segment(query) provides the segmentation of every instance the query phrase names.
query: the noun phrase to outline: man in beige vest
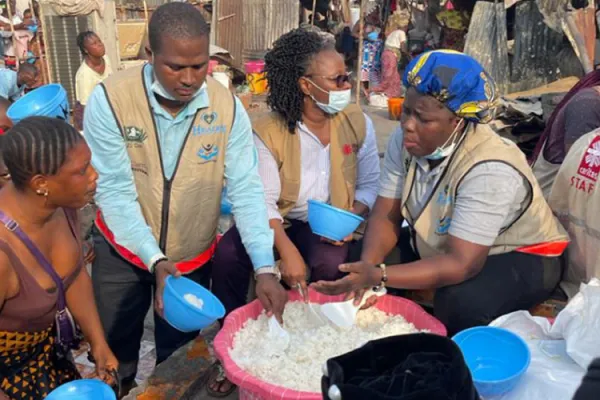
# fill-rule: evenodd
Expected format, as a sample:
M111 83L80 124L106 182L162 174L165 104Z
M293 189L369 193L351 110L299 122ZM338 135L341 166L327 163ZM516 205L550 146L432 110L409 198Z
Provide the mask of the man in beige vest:
M366 215L376 199L380 163L373 124L357 105L349 105L351 98L351 86L342 56L336 52L333 44L317 32L300 28L286 33L277 40L265 58L265 67L270 90L266 100L273 111L253 123L259 158L259 172L264 185L269 221L275 236L275 247L281 261L280 268L283 280L290 288L300 287L304 294L308 280L335 280L342 276L337 266L347 261L350 243L332 243L313 233L308 223L308 200L318 200L360 215ZM215 268L213 274L213 291L220 298L228 312L245 304L252 267L251 261L241 242L239 233L234 227L223 236L215 257ZM208 383L208 392L225 393L234 386L223 377L215 376Z
M96 201L99 207L94 238L96 253L92 274L96 299L109 344L120 362L120 374L126 386L135 379L144 322L155 289L155 334L158 362L163 361L179 347L196 336L197 332L183 333L170 326L162 317L162 293L167 275L183 275L208 287L216 239L222 192L225 180L238 228L256 271L265 271L257 286L257 291L266 309L280 317L287 297L273 272L273 235L268 223L263 190L258 173L256 155L249 118L240 102L228 89L206 76L209 58L209 29L200 12L190 4L175 2L155 9L149 24L149 64L114 74L95 89L88 101L84 123L84 133L93 152L93 164L99 174Z
M594 277L600 278L600 190L598 180L600 173L600 130L597 129L583 136L573 144L557 174L548 202L553 211L568 232L572 241L568 248L568 265L564 280L561 285L570 297L577 293L581 283L586 283Z
M379 195L368 223L360 262L341 266L340 270L350 274L336 282L318 282L313 286L323 293L359 292L367 287L384 286L399 289L436 289L433 312L447 327L449 334L477 325L486 324L498 316L519 309L526 309L547 298L559 282L561 271L561 255L569 242L567 236L547 205L524 156L514 143L502 139L486 125L494 96L494 82L472 57L454 51L440 50L423 54L411 62L404 77L404 85L409 88L403 107L401 127L390 139L384 163ZM397 246L400 250L400 265L385 266L384 259ZM409 232L399 228L404 220L409 224Z

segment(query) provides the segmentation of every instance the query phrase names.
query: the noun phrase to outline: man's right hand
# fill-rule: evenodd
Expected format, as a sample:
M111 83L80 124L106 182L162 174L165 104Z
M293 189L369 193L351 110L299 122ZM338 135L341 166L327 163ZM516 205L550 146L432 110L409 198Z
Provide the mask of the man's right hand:
M283 323L283 319L282 317L284 309L288 299L288 296L286 291L278 280L274 274L267 273L257 275L256 292L258 298L266 311L268 316L274 315L281 325Z
M299 284L302 289L302 293L307 293L307 269L303 257L295 247L284 254L281 254L281 262L280 269L283 281L292 289L296 289Z
M156 280L155 305L155 310L162 318L164 309L163 296L166 278L170 275L176 277L182 276L181 274L177 269L175 265L172 261L164 260L156 264L154 271L155 276Z

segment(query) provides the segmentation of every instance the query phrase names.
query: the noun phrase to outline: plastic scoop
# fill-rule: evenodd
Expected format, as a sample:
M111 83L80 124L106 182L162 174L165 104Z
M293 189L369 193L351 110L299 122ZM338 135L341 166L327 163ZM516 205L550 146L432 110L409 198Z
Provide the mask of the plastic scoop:
M316 305L310 302L310 300L300 284L297 284L296 287L309 310L308 315L309 322L313 325L317 326L321 326L326 324L327 322L316 309L320 305Z
M377 291L371 290L367 291L363 296L359 305L354 305L354 299L342 302L327 303L321 305L321 313L335 325L340 328L346 329L351 327L355 324L356 316L360 308L365 304L368 299L374 295L379 297L385 295L387 290L383 289Z
M268 321L269 330L269 334L278 348L282 351L286 350L290 344L290 338L289 334L280 324L274 316L271 316Z

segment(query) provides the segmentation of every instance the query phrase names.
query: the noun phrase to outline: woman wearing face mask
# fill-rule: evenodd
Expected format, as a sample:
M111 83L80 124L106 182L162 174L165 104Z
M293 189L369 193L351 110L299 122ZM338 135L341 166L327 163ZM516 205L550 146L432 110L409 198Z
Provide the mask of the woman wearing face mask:
M561 256L568 243L567 235L551 212L524 156L514 144L499 137L485 123L489 118L494 96L494 82L472 57L453 51L432 51L418 57L410 63L404 76L404 84L408 89L403 108L401 127L391 138L387 148L377 201L369 219L360 262L341 266L339 270L350 274L335 282L317 282L313 287L324 293L354 292L359 296L365 287L384 286L400 289L435 289L434 312L452 334L469 327L487 324L497 316L520 309L527 309L546 299L560 281L562 266ZM400 265L384 265L384 259L397 246L400 251ZM400 229L404 221L408 223L410 230Z
M358 106L350 105L351 89L343 58L334 48L334 44L317 33L302 29L296 29L280 37L265 58L265 69L270 89L267 102L273 112L252 124L259 156L259 171L264 185L270 224L274 232L276 250L281 260L280 271L284 281L289 287L296 288L299 284L304 290L309 274L311 280L333 280L342 276L337 266L346 261L350 237L340 243L331 243L312 233L307 221L309 199L319 200L363 216L367 215L375 199L379 174L379 161L373 124L363 113ZM245 304L251 265L236 229L232 228L223 237L217 250L213 272L213 291L225 305L227 312Z

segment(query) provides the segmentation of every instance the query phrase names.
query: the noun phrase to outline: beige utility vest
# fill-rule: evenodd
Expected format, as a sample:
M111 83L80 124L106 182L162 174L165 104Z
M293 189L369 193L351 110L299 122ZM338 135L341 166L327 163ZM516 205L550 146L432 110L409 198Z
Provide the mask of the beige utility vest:
M364 142L366 135L366 119L360 107L355 105L350 105L343 111L332 116L331 123L330 152L330 188L331 204L336 207L347 210L352 208L354 201L357 172L357 154ZM253 124L254 131L273 155L278 165L281 184L281 193L277 204L281 215L285 217L289 211L293 209L298 199L300 189L301 171L301 149L300 140L297 132L292 134L289 130L285 121L277 113L270 113Z
M553 215L543 196L524 155L515 144L498 136L489 126L480 124L470 126L450 158L423 210L409 210L408 201L415 181L416 161L404 148L404 165L407 171L402 200L402 215L413 230L413 243L421 258L425 258L446 253L448 233L451 224L454 204L462 179L476 165L486 162L503 162L515 168L529 183L529 192L533 194L528 200L525 208L515 222L500 232L489 253L490 255L506 253L522 247L551 242L568 240L568 236Z
M579 283L586 283L594 277L600 278L600 191L598 179L600 174L600 128L583 136L574 143L566 157L556 177L549 199L550 206L561 222L567 228L572 240L568 248L569 266L564 280L571 285L575 292L579 290Z
M548 199L552 187L556 176L560 167L560 164L554 164L548 161L544 157L544 145L539 154L532 167L534 175L539 184L544 196L544 198Z
M126 145L131 164L140 206L145 219L163 252L174 262L187 261L206 251L213 243L216 237L224 177L224 166L225 152L235 113L235 103L232 93L210 77L206 80L210 107L198 110L190 127L178 158L178 162L172 177L168 180L164 174L157 128L147 95L143 67L132 68L111 76L102 83Z

